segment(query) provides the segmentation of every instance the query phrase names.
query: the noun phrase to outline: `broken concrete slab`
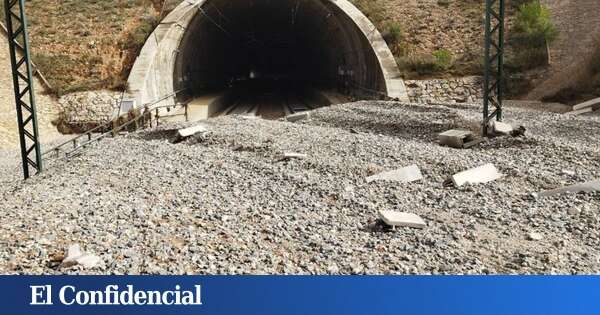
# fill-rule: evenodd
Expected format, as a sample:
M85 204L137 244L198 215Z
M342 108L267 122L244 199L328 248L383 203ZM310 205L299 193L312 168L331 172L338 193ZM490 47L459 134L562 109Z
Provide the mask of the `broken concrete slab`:
M528 234L529 241L530 240L535 241L539 241L543 239L543 235L539 233L535 232L532 232Z
M68 247L66 256L61 264L64 267L71 267L76 265L80 265L85 268L90 269L95 267L102 261L99 257L95 255L83 252L78 244L73 244Z
M282 154L279 160L281 161L285 160L296 159L306 159L308 156L306 154L291 152L286 152Z
M91 254L85 254L76 260L77 264L82 266L87 269L91 269L96 267L100 264L101 260L98 256Z
M366 178L366 181L369 183L376 181L392 181L397 182L408 183L416 181L423 179L423 177L420 168L416 165L413 165L392 171L384 172Z
M493 164L490 163L485 165L464 171L459 173L452 176L451 179L455 186L458 187L462 186L466 184L476 184L487 183L501 178L504 174L499 173L497 169Z
M77 244L73 244L68 247L66 256L62 262L63 265L68 266L72 266L77 264L77 259L81 257L83 254L79 245Z
M514 129L511 125L506 123L495 121L493 121L492 124L492 130L493 130L495 134L505 135L509 135Z
M573 116L580 115L593 112L593 108L591 107L586 107L588 108L579 109L581 110L576 110L565 113L565 115L569 115Z
M404 227L419 228L421 229L426 227L426 224L424 220L416 214L403 212L391 211L379 211L379 216L383 222L390 226L395 227Z
M306 111L302 112L286 116L286 120L290 122L295 122L310 118L310 114L311 115L309 111Z
M208 129L203 125L198 125L191 127L187 128L178 130L178 137L180 140L199 134L208 132Z
M600 98L596 98L579 104L574 106L573 107L573 111L576 111L581 110L587 108L594 110L600 109Z
M547 197L556 195L567 194L587 193L592 192L600 192L600 180L597 180L588 182L585 183L577 184L565 187L552 190L545 191L537 194L537 197Z
M464 148L465 143L468 143L474 140L473 132L466 130L453 129L455 130L449 130L438 135L439 144L455 148Z

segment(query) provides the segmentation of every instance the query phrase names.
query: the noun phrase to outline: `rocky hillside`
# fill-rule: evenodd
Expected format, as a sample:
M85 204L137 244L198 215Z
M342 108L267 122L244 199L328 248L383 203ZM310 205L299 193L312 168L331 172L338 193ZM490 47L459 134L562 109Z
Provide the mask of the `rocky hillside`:
M17 146L19 141L17 129L15 101L14 96L7 38L0 30L0 150L4 148L13 148ZM45 91L43 85L37 79L35 82L38 119L42 143L46 143L55 140L59 135L51 122L58 117L58 107L57 100L53 97L44 93Z
M29 0L27 4L31 27L31 37L35 61L46 75L58 94L76 91L106 88L118 89L123 87L130 68L146 37L162 17L182 0L115 0L93 1L65 0ZM405 78L413 79L481 74L483 31L484 1L478 0L351 0L376 24L390 44ZM548 72L537 69L531 88L543 83L538 91L546 91L549 83L556 92L564 88L559 71L571 64L575 56L590 55L592 44L588 35L598 32L599 22L595 14L596 0L543 0L544 4L548 6L560 31L560 38L551 48L552 64ZM518 5L529 0L514 0L508 2L508 18L510 22ZM546 95L535 92L529 97L540 98ZM579 49L572 54L571 47Z
M531 91L527 97L531 99L547 98L559 101L583 100L595 97L600 97L600 13L599 0L543 0L542 2L547 5L551 12L555 23L560 31L558 38L550 47L551 62L547 70L538 78L536 88Z
M156 1L146 0L114 0L92 1L68 0L28 0L26 6L30 28L30 36L33 58L41 70L45 74L56 93L61 94L78 90L105 88L117 88L122 86L128 70L147 34L153 27L159 13L154 5Z

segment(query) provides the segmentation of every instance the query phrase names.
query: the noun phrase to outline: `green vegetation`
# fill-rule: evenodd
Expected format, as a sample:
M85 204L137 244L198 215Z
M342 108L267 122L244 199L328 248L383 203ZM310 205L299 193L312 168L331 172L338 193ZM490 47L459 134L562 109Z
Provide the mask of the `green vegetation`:
M451 52L444 49L434 51L431 55L414 55L397 58L397 62L401 70L411 76L425 76L450 71L454 64L454 58Z
M546 65L548 61L547 46L558 37L558 31L552 22L549 10L536 0L520 5L517 12L514 26L511 30L509 43L510 47L507 63L508 68L518 71L524 71L541 66Z

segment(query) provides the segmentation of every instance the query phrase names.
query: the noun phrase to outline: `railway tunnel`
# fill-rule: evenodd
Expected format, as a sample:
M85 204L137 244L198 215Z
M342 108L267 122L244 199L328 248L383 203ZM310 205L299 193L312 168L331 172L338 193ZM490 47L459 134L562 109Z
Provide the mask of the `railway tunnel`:
M183 2L163 20L147 41L135 63L129 79L129 93L139 107L167 96L161 103L186 102L198 107L199 115L208 117L234 113L251 113L270 118L275 118L289 113L342 102L345 96L356 95L367 97L380 97L384 95L404 100L408 98L393 56L378 30L359 10L346 0L199 0ZM175 95L170 95L176 91L183 91Z

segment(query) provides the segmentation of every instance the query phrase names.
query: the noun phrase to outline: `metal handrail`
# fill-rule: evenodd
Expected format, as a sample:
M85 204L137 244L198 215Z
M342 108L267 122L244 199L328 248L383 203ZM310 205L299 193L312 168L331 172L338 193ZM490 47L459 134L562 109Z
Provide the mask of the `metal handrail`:
M110 121L100 125L86 132L60 144L44 152L42 156L48 155L51 153L55 153L59 155L62 148L69 144L73 144L73 150L67 152L66 154L68 155L93 142L101 140L110 134L115 134L126 127L137 121L152 111L162 108L168 108L182 106L181 104L168 105L164 105L152 107L153 106L188 89L184 88L171 93L156 100L143 105L142 109L139 115L137 115L128 122L115 128L113 127L114 121L118 121L122 119L131 117L131 112L125 113ZM95 138L91 137L94 134L105 128L110 128L110 130L101 134L102 135ZM87 136L88 140L82 144L78 144L78 140ZM187 116L187 104L182 105L186 107L186 118ZM124 94L122 94L121 101L123 100ZM157 120L159 118L157 114Z

